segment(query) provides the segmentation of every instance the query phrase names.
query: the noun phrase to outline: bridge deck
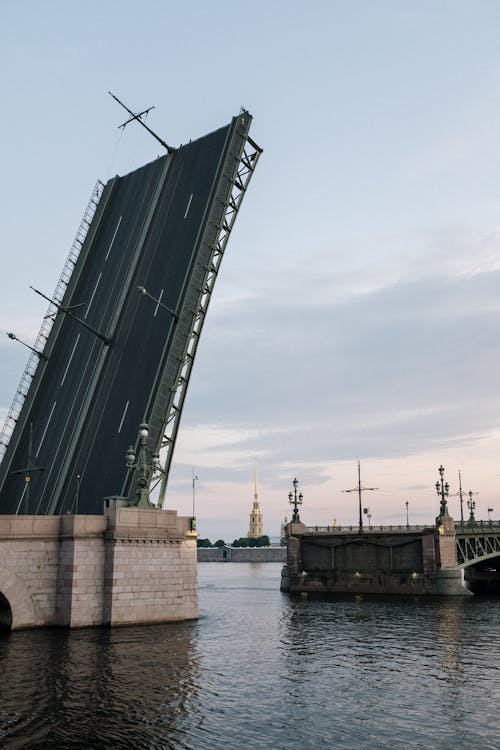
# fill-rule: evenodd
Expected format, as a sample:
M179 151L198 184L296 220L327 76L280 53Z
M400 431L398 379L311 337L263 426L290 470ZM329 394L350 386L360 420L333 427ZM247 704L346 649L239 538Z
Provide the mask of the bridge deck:
M71 512L102 513L103 497L122 494L133 497L135 474L125 469L125 451L136 443L139 424L149 423L149 449L158 450L163 440L166 414L180 379L184 384L190 373L183 368L190 336L199 314L199 300L206 297L207 277L212 274L210 241L217 242L232 194L252 118L246 113L233 118L228 125L107 184L61 302L84 322L58 312L38 366L0 466L0 513L49 514ZM145 288L150 296L139 293L138 287ZM187 353L193 359L195 347ZM174 416L179 420L181 405Z

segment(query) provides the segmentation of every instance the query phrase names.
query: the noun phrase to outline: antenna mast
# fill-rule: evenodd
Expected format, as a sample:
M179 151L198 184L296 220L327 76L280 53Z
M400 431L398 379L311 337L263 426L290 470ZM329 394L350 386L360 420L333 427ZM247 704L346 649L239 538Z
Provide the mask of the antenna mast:
M361 483L360 465L360 461L358 459L358 483L357 487L350 489L344 490L341 492L346 492L348 493L357 491L359 498L359 534L363 533L362 503L362 491L373 491L378 490L378 488L368 487L363 487Z
M463 508L463 498L468 493L462 490L461 479L461 473L460 469L458 473L459 475L459 490L457 493L453 493L453 496L457 496L461 499L460 500L461 525L463 526L464 521Z
M118 127L121 128L125 128L127 124L133 121L137 121L167 150L168 154L174 153L175 149L169 145L145 124L141 118L149 112L149 111L155 107L151 107L137 114L131 110L110 91L108 91L111 97L125 109L131 116L128 120Z

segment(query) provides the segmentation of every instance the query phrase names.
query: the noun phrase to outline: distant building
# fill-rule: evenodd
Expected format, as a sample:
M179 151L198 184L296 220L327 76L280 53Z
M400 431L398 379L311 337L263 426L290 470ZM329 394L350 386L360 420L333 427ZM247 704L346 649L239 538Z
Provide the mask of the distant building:
M288 520L287 516L285 516L282 523L281 522L280 544L283 545L286 543L286 535L285 531L288 524Z
M251 538L257 538L263 536L263 517L259 502L257 482L257 466L255 462L254 469L254 497L252 509L250 515L250 519L248 537Z

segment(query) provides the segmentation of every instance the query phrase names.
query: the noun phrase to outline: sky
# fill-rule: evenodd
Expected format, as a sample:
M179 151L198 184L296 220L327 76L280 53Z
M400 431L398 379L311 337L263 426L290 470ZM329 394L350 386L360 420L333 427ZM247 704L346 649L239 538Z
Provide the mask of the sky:
M309 525L357 523L357 494L341 492L357 485L357 460L361 461L362 485L379 488L362 496L375 524L406 523L406 501L410 523L433 522L440 504L434 487L441 464L450 485L449 513L459 520L458 471L465 491L473 490L477 518L500 517L500 85L500 4L492 0L270 0L175 3L168 0L0 2L0 77L2 90L0 216L0 423L5 419L29 352L6 337L6 330L33 344L47 306L28 286L53 292L96 180L129 172L159 155L158 143L138 126L119 131L125 115L106 92L112 91L137 112L154 105L147 123L174 147L223 126L244 106L254 117L251 135L264 150L227 247L201 338L181 422L166 502L184 516L193 512L193 469L199 535L228 541L247 534L256 463L265 534L278 536L282 519L290 514L288 495L296 476L304 497L300 518Z

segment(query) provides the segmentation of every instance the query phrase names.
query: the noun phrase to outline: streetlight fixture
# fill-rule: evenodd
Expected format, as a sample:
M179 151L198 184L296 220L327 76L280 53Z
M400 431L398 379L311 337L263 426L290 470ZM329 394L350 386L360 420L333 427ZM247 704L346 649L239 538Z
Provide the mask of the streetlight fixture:
M138 292L142 295L147 297L156 303L156 309L160 307L165 310L176 320L180 319L179 318L178 314L173 310L164 304L161 300L161 294L160 298L156 298L148 292L146 288L142 286L137 286L136 288Z
M294 488L293 495L291 491L288 496L289 502L293 507L293 513L291 523L300 523L300 518L298 508L299 505L302 505L303 499L303 494L300 492L297 496L298 481L295 477L292 483Z
M473 526L475 522L475 517L474 512L476 505L475 499L474 501L473 499L473 495L478 493L473 493L470 489L469 492L469 500L467 501L467 505L470 511L469 521L469 525Z
M408 529L409 525L409 502L407 501L405 501L406 511L406 526Z
M9 339L13 340L18 342L33 352L37 356L45 361L49 360L48 359L47 355L31 346L24 341L20 339L17 335L12 332L6 332Z
M449 484L444 482L444 467L441 465L438 470L440 475L440 480L437 481L435 485L436 491L438 495L441 499L440 504L440 518L448 515L447 505L447 501L446 499L449 495Z
M147 441L149 432L147 423L142 423L139 428L138 434L139 442L139 447L137 457L132 446L129 446L126 452L126 468L135 471L136 475L136 505L140 507L152 507L149 497L149 482L152 471L161 470L158 452L151 451L148 457L147 446Z
M493 513L493 508L488 507L487 511L488 515L488 522L491 523L491 513Z
M195 516L195 481L199 481L199 477L195 474L195 468L193 465L192 480L192 511L193 519Z

